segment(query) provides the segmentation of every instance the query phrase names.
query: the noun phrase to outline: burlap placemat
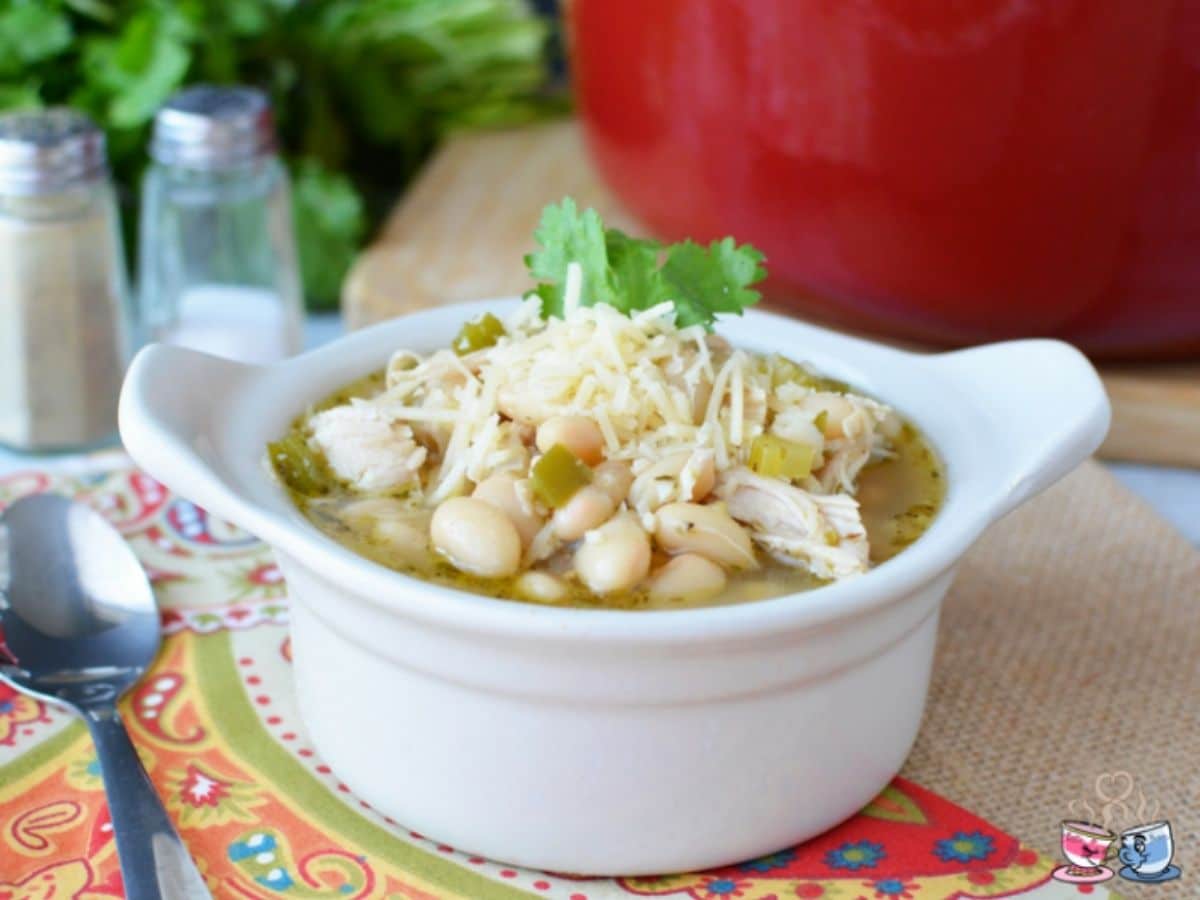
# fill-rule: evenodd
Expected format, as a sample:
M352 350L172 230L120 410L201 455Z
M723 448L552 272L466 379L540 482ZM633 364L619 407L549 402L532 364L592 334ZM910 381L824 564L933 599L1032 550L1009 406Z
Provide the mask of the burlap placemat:
M1078 817L1083 800L1115 830L1146 822L1157 802L1158 815L1172 823L1182 877L1171 884L1145 886L1117 880L1110 887L1128 897L1200 897L1200 552L1096 463L1088 463L1060 484L995 526L966 559L944 610L928 708L919 738L903 774L984 816L1032 846L1059 856L1059 822ZM1095 794L1098 776L1127 771L1137 782L1121 809ZM1122 793L1122 779L1108 779L1099 786L1109 799Z

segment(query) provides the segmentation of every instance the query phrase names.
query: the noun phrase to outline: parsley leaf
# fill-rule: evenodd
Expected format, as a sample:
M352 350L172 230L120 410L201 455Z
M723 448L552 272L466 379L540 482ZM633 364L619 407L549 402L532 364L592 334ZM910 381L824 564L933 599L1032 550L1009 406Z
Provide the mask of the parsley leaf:
M606 228L594 209L580 211L571 197L546 207L534 235L541 248L524 259L531 275L540 282L532 292L542 299L542 316L562 316L567 265L578 262L583 274L581 301L585 306L604 302L627 314L650 308L668 300L675 304L677 323L681 328L698 323L710 331L718 313L737 313L761 299L758 291L750 287L766 277L763 254L750 245L738 245L730 236L705 246L689 241L664 246L655 241L630 237L616 228Z

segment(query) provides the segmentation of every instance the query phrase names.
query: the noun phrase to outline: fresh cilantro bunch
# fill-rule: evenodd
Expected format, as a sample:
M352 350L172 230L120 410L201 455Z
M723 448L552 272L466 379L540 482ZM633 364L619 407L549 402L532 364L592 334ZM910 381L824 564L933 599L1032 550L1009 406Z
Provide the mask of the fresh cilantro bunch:
M453 128L525 122L563 104L546 94L548 24L519 0L0 0L0 111L66 103L87 113L106 131L111 162L122 193L124 223L133 230L150 123L158 107L179 88L196 82L252 84L272 94L284 155L292 171L297 239L306 295L316 307L335 304L342 277L362 241L441 134Z
M764 255L751 245L738 245L730 236L703 246L689 240L667 245L652 240L633 238L614 228L606 228L594 209L579 211L572 198L565 198L560 204L546 206L534 235L541 248L524 259L532 277L540 282L533 291L542 301L542 316L563 316L567 264L577 262L582 270L582 302L586 305L604 303L626 313L648 309L665 301L674 302L678 327L700 324L710 331L718 313L738 313L759 301L760 292L750 287L765 278Z

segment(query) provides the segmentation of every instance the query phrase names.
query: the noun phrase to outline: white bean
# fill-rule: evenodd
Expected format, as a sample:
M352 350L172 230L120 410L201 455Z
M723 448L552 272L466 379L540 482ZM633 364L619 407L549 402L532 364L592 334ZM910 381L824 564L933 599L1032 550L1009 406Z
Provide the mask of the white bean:
M748 533L728 514L723 504L703 505L692 503L671 503L657 509L655 537L660 547L672 554L697 553L728 568L755 568L757 563Z
M616 507L611 497L604 491L589 484L577 491L566 504L555 511L553 515L554 533L565 542L580 539L586 532L598 527L611 517Z
M517 578L513 585L514 592L520 597L535 602L551 604L560 602L566 598L568 593L568 588L561 580L553 575L539 571L527 571Z
M555 416L546 420L538 427L536 437L536 446L543 454L556 444L561 444L586 464L595 465L602 461L603 457L604 442L602 434L595 422L585 416Z
M417 520L409 518L388 518L378 520L373 529L373 536L389 545L390 549L406 562L413 563L422 561L427 552L428 542L426 533Z
M472 493L472 497L490 504L505 513L515 526L520 537L523 547L528 547L545 522L535 508L527 479L520 479L512 472L502 472L490 476L479 483Z
M650 597L659 601L673 601L684 600L699 603L713 598L723 590L726 584L726 574L720 566L701 555L688 553L674 557L652 574L647 585Z
M466 497L456 497L443 502L435 511L431 520L430 533L435 548L449 559L457 569L484 577L506 577L515 574L519 568L521 556L521 540L515 526L505 513L483 500Z
M613 501L614 505L618 505L626 499L634 479L628 462L612 460L601 463L594 468L592 486L604 491Z
M651 561L651 550L649 537L632 515L624 514L613 518L599 528L588 533L576 551L574 561L576 572L587 587L594 592L600 594L629 589L637 585L649 572Z
M428 561L427 517L414 511L400 501L388 498L373 498L352 503L343 508L342 515L351 525L364 531L373 539L386 544L392 560L410 565L420 565Z

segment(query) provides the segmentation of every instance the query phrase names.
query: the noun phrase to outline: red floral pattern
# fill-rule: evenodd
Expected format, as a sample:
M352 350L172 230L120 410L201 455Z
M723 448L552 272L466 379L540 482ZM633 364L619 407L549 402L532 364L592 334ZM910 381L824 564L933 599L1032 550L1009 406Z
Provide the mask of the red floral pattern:
M14 746L19 737L32 735L35 731L29 726L49 720L45 706L41 702L18 692L3 682L0 682L0 745Z

